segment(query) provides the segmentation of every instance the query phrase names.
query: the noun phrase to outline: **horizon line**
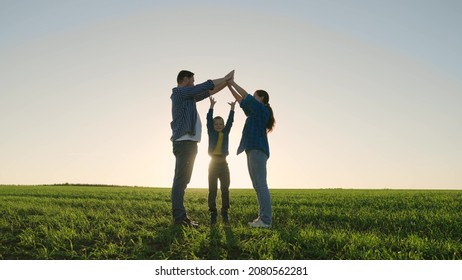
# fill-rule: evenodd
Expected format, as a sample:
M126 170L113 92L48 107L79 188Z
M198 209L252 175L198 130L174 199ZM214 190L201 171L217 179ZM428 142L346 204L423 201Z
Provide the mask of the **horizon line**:
M270 187L270 190L298 190L302 189L321 190L442 190L462 190L462 187L444 188L423 188L401 187L383 187L379 188L349 187L290 187L286 188L282 187ZM30 186L34 187L43 186L65 186L100 187L116 187L139 188L152 188L167 189L171 189L171 187L154 186L138 185L129 185L107 184L83 183L69 183L65 183L43 184L0 184L0 187L11 186ZM189 189L206 189L209 187L186 187ZM254 189L251 187L234 187L231 189Z

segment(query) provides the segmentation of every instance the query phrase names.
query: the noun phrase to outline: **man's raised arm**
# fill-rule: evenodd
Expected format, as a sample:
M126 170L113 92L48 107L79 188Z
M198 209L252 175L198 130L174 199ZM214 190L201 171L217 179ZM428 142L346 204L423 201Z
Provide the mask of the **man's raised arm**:
M214 88L213 90L209 90L209 94L212 95L220 91L224 88L226 87L228 81L230 81L234 79L234 70L232 70L232 71L222 78L212 80L213 84L214 84Z

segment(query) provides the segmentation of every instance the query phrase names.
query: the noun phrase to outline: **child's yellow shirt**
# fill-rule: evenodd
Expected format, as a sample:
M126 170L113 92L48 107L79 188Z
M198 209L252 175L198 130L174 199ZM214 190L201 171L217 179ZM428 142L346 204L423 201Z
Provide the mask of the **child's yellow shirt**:
M220 155L222 154L221 150L222 152L223 137L224 133L220 131L218 134L218 140L215 148L213 152L213 155Z

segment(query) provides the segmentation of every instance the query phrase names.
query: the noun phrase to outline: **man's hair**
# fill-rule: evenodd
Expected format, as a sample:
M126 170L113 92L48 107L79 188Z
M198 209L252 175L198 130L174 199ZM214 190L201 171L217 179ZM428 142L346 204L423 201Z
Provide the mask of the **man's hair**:
M178 75L177 78L177 83L180 84L183 80L186 77L190 78L194 76L194 73L191 72L186 70L181 70Z

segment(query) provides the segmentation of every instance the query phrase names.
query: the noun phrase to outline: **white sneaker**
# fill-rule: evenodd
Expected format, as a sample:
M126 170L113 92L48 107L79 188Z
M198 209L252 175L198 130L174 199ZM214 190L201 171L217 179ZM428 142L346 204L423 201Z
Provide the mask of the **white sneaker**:
M253 222L249 222L248 224L250 227L259 228L269 228L272 226L268 224L266 224L262 221L259 219L255 220Z

